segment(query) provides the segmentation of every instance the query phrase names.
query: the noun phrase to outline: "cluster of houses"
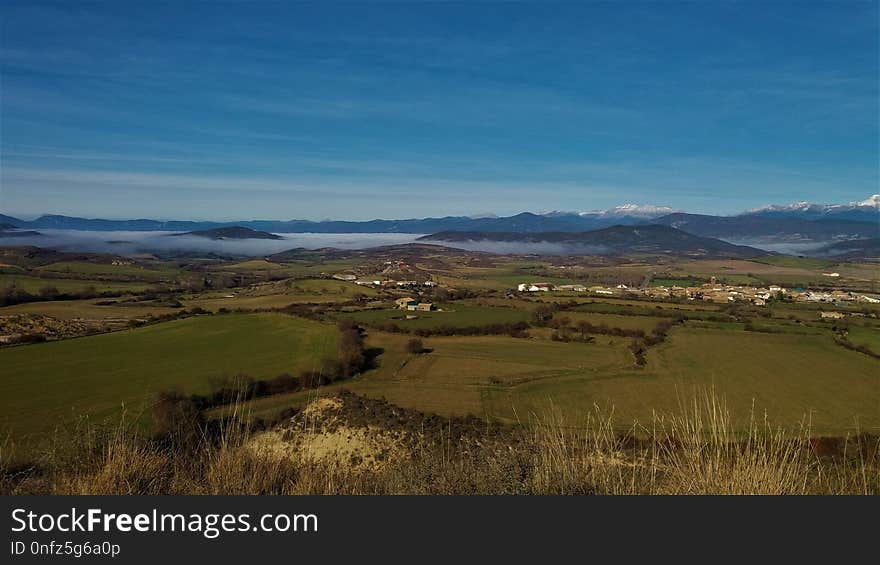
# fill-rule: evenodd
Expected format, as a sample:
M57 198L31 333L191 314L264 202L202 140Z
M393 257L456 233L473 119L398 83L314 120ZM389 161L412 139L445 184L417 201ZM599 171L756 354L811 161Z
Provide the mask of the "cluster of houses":
M395 303L398 309L412 311L431 311L436 309L435 304L428 302L421 302L415 298L407 297L396 299Z
M680 286L659 286L640 288L633 288L620 284L613 287L573 285L555 285L543 282L518 284L518 292L568 291L587 292L598 295L613 296L644 296L663 299L674 298L681 298L689 300L703 300L717 303L748 302L760 306L765 305L768 300L781 296L796 302L813 302L836 303L847 302L880 303L880 298L863 294L840 290L819 291L796 289L787 289L778 285L763 287L718 284L713 281L699 286L684 287Z
M429 287L437 287L438 283L430 280L426 281L404 280L372 279L359 279L355 274L334 274L331 278L347 282L352 282L358 285L385 288L406 288Z

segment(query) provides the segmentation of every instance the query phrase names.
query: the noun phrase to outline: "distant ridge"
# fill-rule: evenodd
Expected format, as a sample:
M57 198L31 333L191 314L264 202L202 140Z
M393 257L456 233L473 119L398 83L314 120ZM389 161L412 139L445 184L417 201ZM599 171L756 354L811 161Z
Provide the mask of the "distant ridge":
M541 214L526 212L505 217L482 215L476 217L458 216L400 219L377 219L365 221L253 220L242 220L226 222L192 221L164 221L148 219L116 220L78 218L60 215L45 215L29 222L0 214L0 221L23 229L56 229L102 231L164 231L185 232L202 231L220 228L242 227L269 233L380 233L429 234L445 231L503 232L531 233L552 232L583 232L619 225L660 224L671 226L700 236L735 239L758 237L822 242L843 239L874 237L880 228L880 195L873 195L866 199L848 204L812 204L804 202L781 206L772 205L754 209L732 216L722 216L676 212L665 206L626 204L605 210L582 212L553 211Z
M664 225L649 224L645 225L624 226L620 225L592 231L576 233L566 232L518 233L470 232L442 232L422 237L417 240L450 244L469 242L509 242L529 244L558 244L565 252L597 255L658 254L684 256L749 258L769 255L768 252L751 247L731 244L717 239L698 236Z
M836 239L851 239L877 236L880 225L874 221L857 221L831 218L816 220L793 216L768 216L760 215L716 216L680 213L675 213L652 220L653 223L670 226L696 235L726 239L746 239L765 238L792 241L802 240L809 241L824 241Z
M231 227L213 228L213 229L193 231L177 234L170 234L173 236L190 236L201 237L216 240L232 240L255 239L264 239L281 240L283 237L270 233L239 226L233 226Z
M864 221L880 221L880 194L874 194L864 200L851 202L847 204L818 204L801 201L786 205L770 205L752 209L747 211L743 215L774 217L797 217L805 219L830 219Z

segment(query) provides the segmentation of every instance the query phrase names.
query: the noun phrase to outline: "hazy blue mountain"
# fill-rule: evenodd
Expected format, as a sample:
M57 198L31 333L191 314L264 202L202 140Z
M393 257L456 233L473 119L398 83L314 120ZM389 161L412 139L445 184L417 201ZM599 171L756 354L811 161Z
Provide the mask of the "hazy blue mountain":
M13 226L13 227L17 227L21 225L25 222L17 218L1 214L0 215L0 223Z
M639 253L683 256L726 257L748 258L769 255L766 251L744 246L736 245L717 239L698 236L665 225L647 224L625 226L621 225L585 232L542 232L538 233L506 232L473 232L447 231L420 237L419 241L453 244L467 242L482 242L540 244L557 244L564 252L602 255L621 255Z
M802 202L789 205L772 205L754 209L735 216L720 216L688 214L663 206L624 204L610 209L582 212L556 211L540 214L526 212L506 217L487 216L483 217L451 216L436 218L416 218L395 220L379 219L364 221L253 220L222 222L192 221L165 221L149 219L116 220L80 218L61 215L44 215L30 222L0 214L0 221L22 228L103 231L170 231L187 232L239 226L271 233L392 233L428 234L443 231L510 232L528 233L547 232L584 232L612 226L656 223L672 226L698 235L721 238L765 237L824 241L834 238L874 237L880 222L880 195L874 195L863 201L846 204L813 204Z
M555 213L551 215L542 215L527 212L508 217L489 217L475 218L460 216L418 219L353 221L257 220L222 222L176 221L161 221L146 219L122 220L90 219L57 215L44 215L32 221L22 221L11 217L8 222L20 227L98 231L192 231L239 226L262 231L280 233L417 233L421 234L447 230L503 231L535 232L552 230L559 231L582 231L621 223L632 224L644 221L644 216L608 216L572 213Z
M650 220L654 223L673 227L697 235L725 239L774 239L792 241L825 241L835 239L850 239L872 237L876 236L880 230L880 223L868 221L857 221L827 218L818 220L789 216L746 215L732 216L718 216L678 213Z
M240 226L234 226L230 227L214 228L206 230L199 230L176 234L172 234L172 236L190 236L201 237L216 240L245 239L268 239L279 240L284 239L280 236L266 232L252 229Z
M758 216L776 218L793 217L810 220L828 219L839 220L866 221L880 222L880 195L875 194L863 201L851 202L847 204L816 204L803 201L785 205L772 205L756 208L745 212L740 216Z

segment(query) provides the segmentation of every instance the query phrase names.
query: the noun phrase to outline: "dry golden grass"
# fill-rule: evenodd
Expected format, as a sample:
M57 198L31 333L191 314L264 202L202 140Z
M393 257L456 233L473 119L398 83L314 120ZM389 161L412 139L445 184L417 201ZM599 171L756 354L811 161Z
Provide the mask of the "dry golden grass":
M274 431L273 441L290 441L292 445L309 446L335 429L339 441L348 433L359 442L371 442L370 435L397 439L396 454L381 465L346 464L345 458L304 456L302 450L273 448L271 455L253 447L256 436L246 424L247 414L240 414L212 437L203 436L189 446L147 440L125 425L109 433L77 431L77 442L63 442L42 457L34 469L11 467L9 441L0 446L3 494L90 494L544 494L880 494L880 462L877 439L857 436L835 440L840 449L824 454L809 434L809 422L796 431L770 428L763 420L753 416L743 434L741 424L732 422L723 401L710 392L694 399L673 415L656 415L652 427L621 435L611 412L596 410L574 427L551 407L542 415L530 415L522 426L461 432L450 420L431 435L409 427L405 433L390 424L383 428L372 422L347 420L342 407L352 396L323 400L300 416L302 425L283 424Z

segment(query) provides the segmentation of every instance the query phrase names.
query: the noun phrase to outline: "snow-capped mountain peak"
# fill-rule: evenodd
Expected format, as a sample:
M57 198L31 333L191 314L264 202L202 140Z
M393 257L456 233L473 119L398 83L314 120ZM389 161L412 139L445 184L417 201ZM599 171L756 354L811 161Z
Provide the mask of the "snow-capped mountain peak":
M815 219L830 217L838 219L869 220L880 213L880 194L875 194L862 201L854 201L847 204L816 204L804 201L795 202L787 205L768 205L748 210L743 215L795 215Z
M746 210L746 214L765 212L784 212L788 211L792 212L808 210L812 208L823 208L828 205L821 205L815 204L805 201L799 201L789 204L783 205L775 204L771 204Z
M641 205L630 203L626 203L611 208L602 210L598 209L578 212L558 210L537 212L539 215L551 217L576 215L581 217L602 218L630 217L639 218L654 218L679 211L667 206Z
M869 197L865 200L850 203L850 206L867 207L880 208L880 194L874 194Z

